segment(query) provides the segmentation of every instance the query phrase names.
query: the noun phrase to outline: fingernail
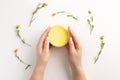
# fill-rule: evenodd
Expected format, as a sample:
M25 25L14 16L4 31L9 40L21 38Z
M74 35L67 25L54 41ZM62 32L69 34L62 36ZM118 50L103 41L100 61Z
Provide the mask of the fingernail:
M69 41L72 41L72 38L70 36Z
M48 26L48 28L51 28L51 26Z
M49 38L47 36L46 40L49 42Z
M68 26L69 29L72 27Z

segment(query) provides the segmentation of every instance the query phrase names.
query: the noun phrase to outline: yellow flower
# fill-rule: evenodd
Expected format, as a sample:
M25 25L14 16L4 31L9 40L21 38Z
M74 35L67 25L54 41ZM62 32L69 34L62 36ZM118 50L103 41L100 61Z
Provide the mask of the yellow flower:
M92 13L90 9L88 12L90 15Z
M53 13L52 16L55 16L56 14L57 13Z
M48 4L47 3L43 3L43 6L48 6Z
M103 40L104 38L103 34L101 37L100 35L100 39Z
M16 29L20 28L20 27L19 23L17 26L16 24Z
M18 52L18 48L17 47L14 51L16 54Z

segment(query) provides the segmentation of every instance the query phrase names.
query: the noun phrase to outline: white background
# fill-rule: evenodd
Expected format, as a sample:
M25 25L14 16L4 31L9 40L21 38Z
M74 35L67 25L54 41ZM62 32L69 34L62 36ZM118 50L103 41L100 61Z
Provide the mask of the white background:
M29 80L30 77L35 65L36 55L36 46L38 41L41 34L47 27L48 26L52 26L58 24L60 24L66 26L71 26L73 30L74 30L80 41L83 47L83 53L82 60L83 66L87 79L88 80L120 80L120 35L119 37L120 31L120 9L119 0L0 0L0 80ZM61 48L52 48L51 50L51 54L50 59L45 72L44 79L45 80L71 80L71 77L67 61L67 51L65 47ZM36 15L36 19L33 23L31 27L28 26L32 11L33 11L38 3L43 1L48 3L48 7L45 8L39 11ZM20 23L21 27L21 34L26 40L26 41L32 45L32 47L24 46L16 36L15 31L15 25ZM102 35L106 36L105 37L105 47L97 63L93 65L94 61L94 58L97 54L100 48L99 46L100 42L100 41L99 37ZM63 15L59 15L55 17L51 17L52 12L62 11L60 10L64 10L69 12L73 14L79 18L79 21L76 21L70 18L68 18ZM89 17L87 12L89 9L92 10L94 18L94 25L95 27L91 36L89 33L89 26L87 23L86 19ZM33 66L28 69L29 70L24 70L25 66L25 65L21 64L14 56L14 49L19 47L19 51L18 55L25 61L31 64Z

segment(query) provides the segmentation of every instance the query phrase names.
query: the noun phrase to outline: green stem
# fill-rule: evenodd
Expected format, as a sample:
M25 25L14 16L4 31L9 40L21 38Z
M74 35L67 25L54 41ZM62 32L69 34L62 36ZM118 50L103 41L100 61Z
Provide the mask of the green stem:
M32 15L30 21L29 20L29 25L30 27L32 23L35 19L34 17L33 19L34 15Z
M56 14L64 13L68 13L65 11L58 11L60 12L56 12Z
M77 18L68 12L64 11L60 11L55 13L56 14L66 14L67 17L70 17L74 19L75 20L79 20Z
M23 61L17 54L17 53L16 51L15 56L21 63L22 63L26 65L26 66L25 70L29 68L31 65Z
M70 17L76 20L79 20L77 18L70 14L66 16L69 17Z
M35 14L41 9L44 7L45 7L45 3L39 3L35 9L32 13L32 15L29 22L29 27L30 27L32 23L36 18L34 18Z
M87 19L87 21L90 27L90 35L91 35L94 28L93 21L92 11L91 13L90 9L88 12L90 17Z
M90 33L91 35L94 28L93 22L93 18L91 19L87 19L87 21L90 27Z
M99 51L97 56L95 57L94 64L98 61L99 57L101 54L105 44L102 39L101 41L101 46L99 47L101 47Z
M31 45L27 43L26 42L21 36L20 31L19 29L16 29L16 32L18 37L21 41L22 43L26 45L31 47Z

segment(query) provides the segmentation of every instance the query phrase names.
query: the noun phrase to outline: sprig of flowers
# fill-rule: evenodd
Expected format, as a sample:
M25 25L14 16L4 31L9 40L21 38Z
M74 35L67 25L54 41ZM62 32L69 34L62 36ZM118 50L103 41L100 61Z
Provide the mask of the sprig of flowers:
M32 46L30 44L26 43L25 39L21 37L20 30L20 25L16 25L16 33L19 39L20 39L22 43L28 46Z
M75 16L68 12L64 11L61 11L53 13L52 12L51 16L55 16L59 14L63 14L67 16L68 17L70 17L77 21L78 21L78 17L77 19Z
M33 10L31 18L29 22L29 26L31 26L32 22L37 18L34 17L37 12L41 9L49 5L46 3L39 3L36 7L34 11Z
M87 19L87 21L90 27L90 33L91 35L94 28L93 19L92 13L89 9L88 13L90 17Z
M17 48L14 50L15 56L19 61L25 65L26 65L25 70L27 70L31 65L23 61L18 55L18 48Z
M94 60L94 64L98 61L99 57L101 54L105 44L104 41L104 36L100 36L101 44L100 45L100 49L97 56L96 56Z

